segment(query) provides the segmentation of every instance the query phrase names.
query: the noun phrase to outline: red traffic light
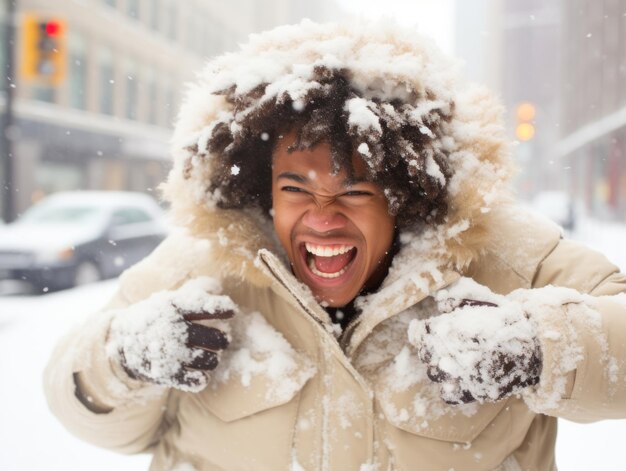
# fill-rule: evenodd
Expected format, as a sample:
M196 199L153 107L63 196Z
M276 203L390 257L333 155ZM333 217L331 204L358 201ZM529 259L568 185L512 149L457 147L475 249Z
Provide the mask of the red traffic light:
M45 31L48 36L57 36L61 31L61 26L59 22L54 21L50 21L45 24Z
M39 83L55 86L59 84L64 80L67 67L67 52L66 38L68 30L66 19L60 17L25 13L23 17L22 56L22 70L24 78Z

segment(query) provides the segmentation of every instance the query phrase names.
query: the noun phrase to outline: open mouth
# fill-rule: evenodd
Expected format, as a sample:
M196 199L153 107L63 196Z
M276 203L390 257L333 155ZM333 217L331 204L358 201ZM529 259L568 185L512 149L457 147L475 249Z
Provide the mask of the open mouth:
M346 272L355 258L357 251L356 247L348 245L339 244L331 245L322 245L306 242L304 245L307 265L310 271L315 275L322 278L329 279L338 278Z

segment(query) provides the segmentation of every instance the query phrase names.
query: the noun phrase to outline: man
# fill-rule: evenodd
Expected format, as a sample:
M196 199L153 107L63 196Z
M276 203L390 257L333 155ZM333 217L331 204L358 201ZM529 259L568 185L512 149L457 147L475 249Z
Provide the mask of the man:
M562 238L558 227L527 213L510 201L507 184L511 171L497 104L485 91L465 85L455 77L453 65L422 37L390 27L373 25L321 25L305 22L256 36L241 51L215 59L189 91L176 128L173 150L176 163L164 188L173 216L185 230L174 234L149 257L121 276L119 293L110 305L58 345L46 373L46 390L51 408L72 432L92 443L126 453L153 452L152 469L245 470L411 470L553 470L556 416L585 421L626 416L625 277L602 256Z

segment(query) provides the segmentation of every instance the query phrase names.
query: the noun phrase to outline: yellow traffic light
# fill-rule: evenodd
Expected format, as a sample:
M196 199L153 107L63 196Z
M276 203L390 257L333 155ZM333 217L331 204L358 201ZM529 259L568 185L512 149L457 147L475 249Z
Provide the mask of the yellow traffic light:
M515 131L516 137L521 141L529 141L535 136L535 127L532 121L534 120L536 113L536 107L531 103L525 102L518 105L516 109L516 113L517 121Z
M21 56L22 72L25 79L38 81L48 85L55 85L65 79L67 58L66 37L66 24L64 20L58 18L33 15L25 15L23 23L22 52Z
M535 128L533 124L527 123L521 123L516 126L516 137L521 141L526 141L530 140L534 137L535 133Z

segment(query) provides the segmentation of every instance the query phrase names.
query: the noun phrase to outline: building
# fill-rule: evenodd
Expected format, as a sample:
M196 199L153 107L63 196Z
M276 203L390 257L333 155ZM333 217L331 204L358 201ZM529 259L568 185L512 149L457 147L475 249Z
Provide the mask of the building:
M469 79L484 84L499 94L504 105L508 136L516 145L512 147L513 156L520 171L515 184L521 197L529 199L548 186L561 183L553 178L555 163L554 149L559 138L559 101L560 57L559 53L560 37L560 15L559 0L474 0L470 2L456 0L456 24L455 53L465 61L465 71Z
M559 114L560 48L560 31L561 25L560 0L511 0L502 3L501 91L507 112L507 120L511 138L518 142L513 151L521 171L517 184L520 195L529 199L544 189L560 189L562 183L558 176L559 170L554 149L560 134Z
M563 28L563 68L561 94L561 134L557 149L559 166L568 169L566 183L569 189L591 214L600 218L626 221L626 0L571 0L562 2Z
M626 0L478 0L471 2L457 1L457 52L467 60L468 75L499 90L507 111L507 123L511 139L519 141L512 151L522 173L517 182L519 194L529 199L545 190L557 190L569 193L582 209L597 218L626 221Z
M223 2L215 0L65 0L19 0L16 15L14 94L14 125L10 130L14 168L12 174L14 213L19 213L43 195L57 191L81 188L153 192L169 170L168 143L184 83L192 79L208 58L235 47L250 33L308 16L322 21L329 16L334 2L327 0L314 4L303 1L274 0L270 1L238 0ZM30 72L31 49L38 46L32 39L32 25L40 25L50 20L66 51L60 80L39 79Z

